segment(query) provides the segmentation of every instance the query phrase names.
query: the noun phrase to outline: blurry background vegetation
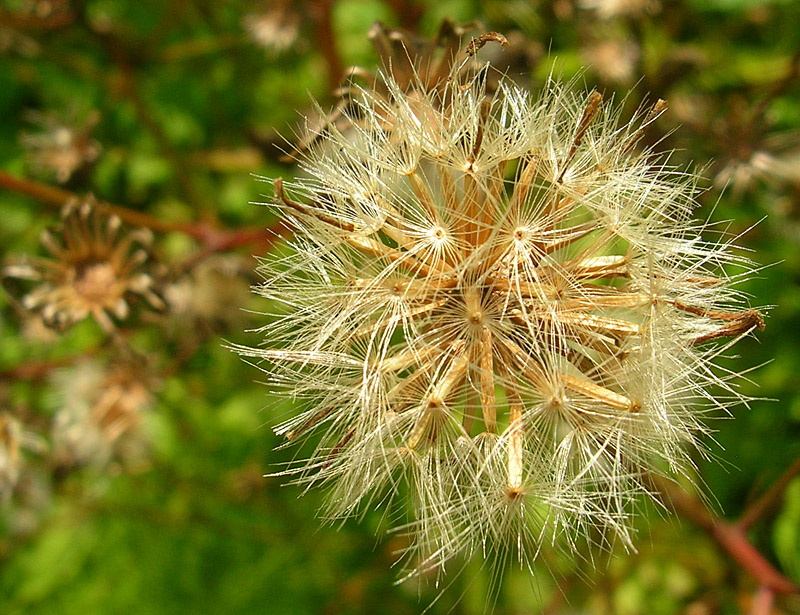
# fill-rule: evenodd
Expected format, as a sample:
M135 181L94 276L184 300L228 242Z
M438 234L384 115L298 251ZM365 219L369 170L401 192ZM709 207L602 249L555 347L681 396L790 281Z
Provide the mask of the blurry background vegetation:
M800 479L795 478L800 441L800 6L791 0L317 0L172 0L3 0L0 15L0 251L9 293L0 294L0 614L222 613L315 614L418 613L439 594L432 583L394 585L393 555L403 540L383 533L388 524L379 510L334 529L314 517L322 497L262 476L290 457L269 428L291 409L288 401L272 407L256 370L222 347L224 342L256 344L260 302L248 293L256 256L265 254L280 229L268 209L252 204L271 190L253 175L290 177L296 170L279 155L312 108L309 93L329 109L348 65L374 69L380 61L367 35L375 21L432 37L442 19L480 22L477 31L500 30L512 43L498 60L516 80L535 91L551 71L623 101L629 114L645 100L666 99L671 105L652 135L679 165L705 164L701 217L726 222L764 269L743 287L755 306L767 306L767 330L737 345L734 371L760 367L739 384L746 394L768 399L734 410L735 419L715 422L714 462L697 461L714 513L734 520L749 514L749 538L779 571L800 583ZM581 562L545 550L533 578L517 570L498 590L497 613L800 613L800 598L768 594L688 516L652 511L637 520L639 553L590 554ZM71 193L114 204L128 231L148 225L154 234L140 271L164 305L140 292L129 292L131 314L110 328L89 317L57 332L42 325L42 312L20 305L32 285L10 275L42 266L37 256L59 261L39 243L42 229L59 226L59 207ZM431 613L482 613L490 577L474 562L431 609ZM764 509L751 506L784 475Z

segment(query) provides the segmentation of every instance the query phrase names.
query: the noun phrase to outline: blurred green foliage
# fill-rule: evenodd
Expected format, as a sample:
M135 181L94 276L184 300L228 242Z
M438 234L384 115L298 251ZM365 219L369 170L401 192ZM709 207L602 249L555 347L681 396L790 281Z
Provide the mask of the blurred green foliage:
M735 346L739 358L724 365L738 372L754 369L738 386L757 401L714 424L713 460L698 459L698 481L706 484L714 510L736 519L800 454L800 86L800 5L794 0L557 0L553 2L433 0L246 1L5 0L0 11L0 161L3 171L148 214L173 227L156 233L152 254L174 294L166 314L149 313L141 302L113 336L88 320L59 335L48 334L7 295L0 295L0 409L16 419L30 442L19 451L20 474L0 512L0 613L16 614L211 613L319 614L417 613L439 596L430 613L483 613L493 581L476 561L450 585L394 584L393 553L404 544L402 537L383 535L393 511L367 511L364 520L330 528L315 518L322 496L265 476L292 458L269 429L291 410L291 401L270 399L258 371L222 347L224 342L255 344L261 304L247 293L260 244L243 243L208 258L205 274L188 265L209 245L181 231L180 224L208 224L230 229L271 226L275 219L259 202L269 190L253 176L290 176L297 171L279 153L312 110L310 96L329 108L344 68L355 63L371 70L379 62L365 34L375 20L432 35L441 19L475 20L510 37L507 72L534 90L552 70L622 100L629 114L646 99L667 98L672 108L650 136L682 166L699 163L708 182L698 217L721 221L765 268L741 288L768 312L767 330ZM545 550L532 576L513 569L497 593L496 613L509 613L735 613L748 609L756 585L698 528L655 509L639 517L639 552L587 553L581 562ZM129 455L117 449L101 464L60 454L53 424L71 394L54 376L89 358L103 369L128 352L147 358L144 381L149 394L135 434L143 449ZM800 478L751 530L750 537L771 562L800 583ZM53 204L6 189L0 193L0 253L7 263L22 255L40 254L39 233L58 221ZM800 600L779 599L773 612L800 612ZM174 306L202 295L204 303L174 314ZM55 157L67 138L74 158Z

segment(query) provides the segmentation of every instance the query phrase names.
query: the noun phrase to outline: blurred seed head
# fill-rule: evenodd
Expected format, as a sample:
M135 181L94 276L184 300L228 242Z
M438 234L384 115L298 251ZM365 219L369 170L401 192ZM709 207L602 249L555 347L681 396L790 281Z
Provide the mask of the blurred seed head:
M36 132L23 133L20 138L21 143L27 150L27 160L33 172L48 177L54 177L56 181L63 184L69 180L75 172L83 168L97 159L101 151L101 145L90 136L99 119L99 113L93 111L84 122L79 123L74 118L64 119L52 113L43 113L30 111L27 115L28 120L40 130Z
M201 337L203 333L230 331L243 323L244 310L231 309L231 306L245 306L250 296L250 286L251 266L235 255L217 255L203 261L188 273L171 284L164 289L164 298L167 304L172 324L176 330L191 330L194 337Z
M583 61L595 72L602 82L617 85L629 85L634 81L636 68L639 58L639 49L634 42L609 39L597 41L584 47L582 51Z
M136 463L146 456L147 441L139 428L143 416L153 404L153 381L142 361L136 360L117 361L109 364L95 359L87 359L71 367L59 370L52 377L55 404L57 408L52 425L54 456L58 464L64 467L85 466L105 468L114 460L128 464Z
M329 123L300 163L308 178L291 183L275 179L273 205L297 234L284 253L263 260L259 293L268 301L263 347L236 350L259 361L275 394L297 401L298 411L275 430L293 443L307 441L308 455L281 472L308 486L323 484L329 488L327 516L340 519L401 496L410 513L407 554L412 574L443 569L454 555L474 555L529 564L544 543L559 541L576 550L581 539L630 542L630 517L638 494L647 493L648 473L683 473L693 466L687 449L700 447L705 415L722 412L743 398L728 381L736 375L714 367L714 359L732 343L764 323L733 285L752 271L729 237L703 238L715 230L693 219L696 177L669 166L667 157L636 149L645 129L667 108L663 100L627 123L597 92L576 95L573 86L550 82L536 98L502 77L493 93L487 89L489 66L473 64L477 39L436 89L427 89L422 75L407 86L386 73L378 89L360 89L355 108Z
M297 8L292 0L270 0L261 4L260 10L244 16L242 20L242 25L247 32L251 40L271 53L276 55L285 51L295 44L299 36L300 17Z
M609 19L630 17L637 18L652 14L659 12L661 8L661 4L660 0L580 0L579 3L582 8L594 10L602 19Z
M0 505L8 502L17 486L23 471L25 460L23 451L41 453L45 447L43 440L38 435L25 429L22 423L9 412L4 411L0 413Z
M147 229L125 230L118 216L106 214L100 211L92 198L81 201L69 204L63 209L61 224L58 228L43 232L41 242L52 258L28 258L15 264L8 264L3 270L4 283L14 280L26 282L30 289L21 293L20 304L25 310L38 314L48 326L59 329L68 327L90 316L108 333L114 329L114 319L122 320L128 317L132 298L139 298L155 309L163 309L166 305L156 292L154 280L147 270L152 235Z

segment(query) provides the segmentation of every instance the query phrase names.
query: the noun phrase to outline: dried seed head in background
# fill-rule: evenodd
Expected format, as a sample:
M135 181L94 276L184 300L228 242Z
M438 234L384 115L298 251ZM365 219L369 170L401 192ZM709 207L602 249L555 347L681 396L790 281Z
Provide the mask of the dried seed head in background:
M585 46L581 50L581 54L586 65L595 73L602 83L612 84L631 85L635 78L635 71L638 64L640 51L636 44L631 41L609 39L598 40Z
M270 303L263 348L236 348L242 355L258 359L275 392L297 401L297 413L276 429L291 442L309 440L309 455L284 471L304 485L326 484L330 491L327 514L338 519L402 493L410 511L408 556L413 573L441 567L457 553L530 562L544 540L563 539L575 549L578 537L615 535L628 542L632 501L646 489L648 472L680 473L692 465L687 450L706 430L702 418L742 401L727 373L712 362L729 344L764 324L733 286L753 269L728 238L715 241L700 236L713 230L693 219L696 177L669 167L664 158L636 150L644 130L667 107L662 101L627 124L599 94L576 95L570 87L550 82L536 98L503 79L492 97L487 95L487 67L481 65L465 82L461 65L455 64L441 88L405 87L386 75L377 91L360 90L358 111L330 124L301 163L308 178L291 183L276 179L274 205L297 233L285 254L264 259L258 292Z
M164 309L164 302L156 292L153 278L145 269L152 237L149 231L142 229L130 231L123 229L121 220L115 215L108 215L100 211L91 198L64 206L60 228L43 232L41 242L53 258L30 258L20 263L7 265L2 272L5 285L14 279L33 283L34 287L21 295L20 303L25 310L38 313L49 327L67 328L91 315L107 333L115 329L112 317L122 320L129 315L131 298L138 296L155 309Z
M139 428L143 415L153 403L153 383L144 364L138 360L119 361L106 365L97 360L85 360L71 367L56 371L52 378L56 410L52 427L54 455L58 463L66 467L89 465L103 468L116 459L131 464L144 458L147 444Z
M251 300L250 287L253 277L251 260L233 254L214 256L204 260L184 275L164 287L164 298L168 306L168 316L165 326L184 350L201 344L211 336L218 337L219 333L240 329L247 326L245 322L247 314L244 308ZM231 309L231 306L238 306L243 309Z
M582 8L595 10L600 18L605 19L641 18L648 14L654 14L659 12L661 8L661 0L579 0L579 6Z
M270 0L266 2L262 2L258 12L253 12L243 17L242 25L253 42L275 55L282 53L294 45L298 38L300 26L300 15L295 4L292 0Z
M9 412L3 410L0 414L0 505L8 502L20 479L25 463L23 451L27 450L31 452L40 453L46 448L43 439L33 432L27 431L22 423Z
M56 181L63 184L69 180L75 172L95 161L101 153L101 145L90 136L100 117L98 112L92 112L83 123L74 118L64 119L51 113L29 112L28 117L29 121L40 129L39 132L24 133L20 138L21 143L27 150L27 160L34 173L55 177Z

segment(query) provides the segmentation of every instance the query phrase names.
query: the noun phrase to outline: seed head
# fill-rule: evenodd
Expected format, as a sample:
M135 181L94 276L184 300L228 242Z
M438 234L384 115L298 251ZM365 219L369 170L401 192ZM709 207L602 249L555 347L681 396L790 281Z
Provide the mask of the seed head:
M440 90L408 92L387 74L383 84L390 97L361 91L362 104L344 130L332 124L302 163L308 177L291 183L276 179L274 205L297 233L285 253L262 262L263 283L256 289L270 304L270 322L263 327L266 349L237 348L243 355L257 358L275 390L297 401L298 413L276 428L290 442L309 440L312 453L283 472L306 484L326 483L330 490L327 513L338 519L400 494L409 501L409 554L413 573L441 566L456 554L510 557L527 564L544 541L563 536L570 545L591 526L627 539L632 498L644 490L646 472L679 472L691 463L685 451L705 429L700 417L741 399L713 365L722 338L738 338L763 325L759 313L748 309L731 283L752 269L729 245L700 238L705 225L693 221L695 178L636 148L644 129L667 107L663 102L626 124L596 91L582 97L554 82L536 99L504 79L493 96L487 96L485 69L465 80L453 77Z
M22 135L20 141L27 151L27 159L33 171L45 175L51 175L60 183L65 183L79 170L96 161L101 152L101 145L90 135L100 119L99 113L93 112L81 123L74 112L63 118L58 115L31 111L28 115L29 121L41 130L34 132L29 132Z
M148 444L140 428L141 419L152 405L154 384L143 362L137 359L125 359L105 364L94 360L87 360L56 372L52 379L56 409L52 429L54 455L59 463L65 467L91 465L97 468L104 468L113 460L120 460L134 465L143 459Z
M165 304L155 290L154 279L143 269L149 258L150 232L144 229L128 231L122 228L121 220L115 215L108 216L99 211L91 198L78 203L69 203L63 210L61 227L43 232L41 242L53 258L30 258L23 262L7 265L1 273L5 283L13 278L33 283L33 287L23 293L20 302L25 310L39 314L46 324L55 328L66 328L90 316L107 332L114 329L113 317L124 320L130 312L130 299L137 295L155 309L163 309Z
M25 469L25 461L23 451L41 453L46 447L43 439L33 432L26 429L22 422L7 411L1 411L0 416L0 506L5 505L11 497L18 484Z

